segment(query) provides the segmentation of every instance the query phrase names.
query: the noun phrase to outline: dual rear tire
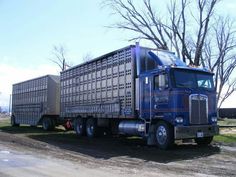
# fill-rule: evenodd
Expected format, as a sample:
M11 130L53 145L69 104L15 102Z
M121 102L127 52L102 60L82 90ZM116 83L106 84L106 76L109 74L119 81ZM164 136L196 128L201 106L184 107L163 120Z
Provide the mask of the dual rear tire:
M98 136L99 132L99 129L97 125L97 120L93 118L86 119L80 118L78 118L74 120L74 129L76 133L78 136L82 136L86 135L90 138L92 138Z
M49 131L56 129L55 128L55 120L54 122L53 118L45 117L42 119L42 126L44 130Z
M85 123L84 119L80 118L76 118L78 119L75 119L73 124L75 125L73 126L75 131L78 137L79 135L79 137L85 135Z

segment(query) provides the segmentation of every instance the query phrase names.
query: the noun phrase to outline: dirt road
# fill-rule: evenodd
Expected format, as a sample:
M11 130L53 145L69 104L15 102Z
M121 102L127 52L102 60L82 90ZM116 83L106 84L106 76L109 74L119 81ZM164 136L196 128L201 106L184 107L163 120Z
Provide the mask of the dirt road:
M3 177L54 177L63 176L67 177L82 176L86 176L91 177L89 176L107 177L111 174L103 170L95 169L91 169L84 167L81 165L77 165L69 161L58 159L48 156L41 156L34 154L20 151L16 151L12 149L10 149L4 145L0 145L0 176Z
M34 176L38 177L45 176L110 176L184 176L235 176L236 172L236 147L215 145L203 148L198 147L194 144L179 145L168 151L164 151L160 150L155 147L148 147L142 139L132 139L113 137L102 137L95 139L89 139L85 137L79 138L73 133L61 133L55 132L44 134L33 133L35 128L26 127L31 131L30 135L25 135L23 127L21 131L13 133L0 132L0 176L12 177L19 176Z

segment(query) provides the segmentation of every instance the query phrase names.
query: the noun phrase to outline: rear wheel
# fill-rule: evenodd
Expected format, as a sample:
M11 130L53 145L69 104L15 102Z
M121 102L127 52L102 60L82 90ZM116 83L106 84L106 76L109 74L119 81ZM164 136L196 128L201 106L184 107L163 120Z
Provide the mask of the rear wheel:
M211 137L196 138L195 141L198 145L202 146L206 146L210 144L212 142L213 138L213 136L209 136Z
M16 123L15 118L15 116L11 116L11 126L13 127L17 127L21 124Z
M173 128L171 127L172 126L163 121L159 121L161 122L158 122L156 126L155 133L157 145L160 149L167 149L173 146L174 142Z
M42 121L42 123L43 129L47 131L52 130L55 128L55 124L53 119L52 121L52 119L48 117L44 117Z
M92 118L89 118L86 122L86 132L88 137L92 138L97 136L98 134L98 128L96 119Z
M86 127L84 119L80 118L76 119L74 121L74 129L76 133L78 136L82 136L85 135L85 129Z

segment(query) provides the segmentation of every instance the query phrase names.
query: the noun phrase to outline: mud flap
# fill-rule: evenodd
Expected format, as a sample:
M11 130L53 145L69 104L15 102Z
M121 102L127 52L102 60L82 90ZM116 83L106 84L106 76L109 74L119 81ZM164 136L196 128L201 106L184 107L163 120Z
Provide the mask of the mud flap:
M157 144L156 140L155 129L156 128L155 124L151 124L153 125L150 125L148 135L147 141L147 145L156 145Z

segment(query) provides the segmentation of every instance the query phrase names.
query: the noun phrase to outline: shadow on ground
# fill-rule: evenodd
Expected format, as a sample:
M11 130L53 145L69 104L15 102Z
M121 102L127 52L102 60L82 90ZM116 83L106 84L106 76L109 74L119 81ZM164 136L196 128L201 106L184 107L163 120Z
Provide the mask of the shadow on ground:
M152 146L147 146L145 140L138 138L116 137L104 136L92 139L85 137L77 137L75 133L71 131L69 132L65 132L61 129L56 129L56 131L50 132L44 132L41 128L33 127L17 127L13 129L7 126L5 127L1 127L1 130L8 133L19 134L26 134L26 136L32 139L50 144L59 148L62 150L68 150L74 153L78 153L90 156L99 159L108 159L116 157L127 157L131 160L139 159L143 161L148 161L162 163L166 163L178 161L198 158L210 156L214 154L220 153L220 148L216 146L211 145L207 147L200 147L194 144L175 145L172 149L167 151L161 150L156 147Z
M48 131L48 132L43 130L42 127L38 126L39 127L33 126L23 126L25 125L17 127L8 126L9 125L0 127L0 130L8 133L17 134L33 134L31 133L46 134L59 132L63 132L65 131L61 128L56 128L56 129L52 131Z

